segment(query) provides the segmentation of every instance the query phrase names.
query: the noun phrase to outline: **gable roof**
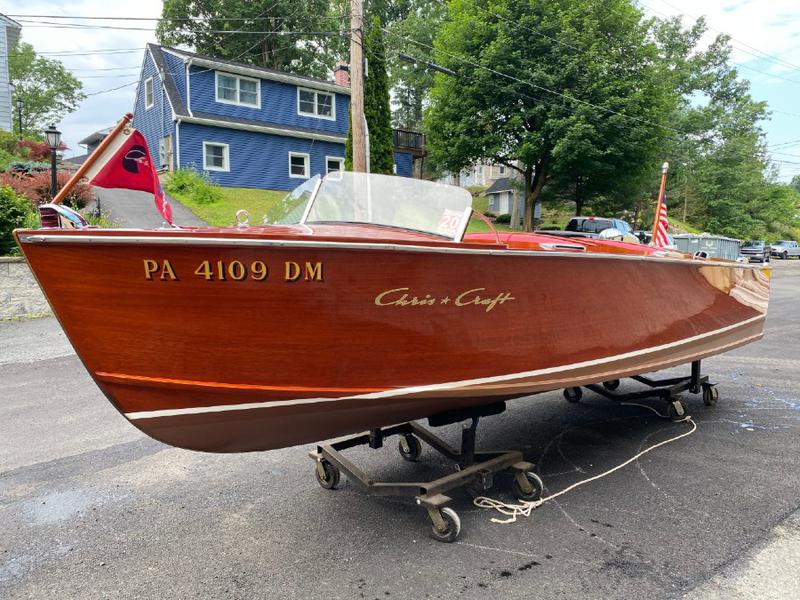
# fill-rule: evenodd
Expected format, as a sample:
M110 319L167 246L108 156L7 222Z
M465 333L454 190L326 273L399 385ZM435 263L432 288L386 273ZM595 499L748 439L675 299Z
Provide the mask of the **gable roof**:
M509 178L503 177L495 180L492 184L488 189L484 191L484 195L488 195L510 191L515 190Z
M100 130L96 131L90 134L78 142L79 145L88 145L102 140L112 131L114 127L113 126Z
M341 94L350 95L350 88L338 85L334 82L313 77L289 73L282 71L214 57L184 50L153 44L148 44L148 48L170 53L193 65L265 79L329 91Z

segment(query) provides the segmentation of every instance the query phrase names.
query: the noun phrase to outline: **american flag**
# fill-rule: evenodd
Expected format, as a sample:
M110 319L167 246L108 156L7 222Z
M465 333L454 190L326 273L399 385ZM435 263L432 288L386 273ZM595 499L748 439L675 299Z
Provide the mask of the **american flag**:
M670 243L667 236L668 221L667 214L666 192L665 192L662 199L657 217L654 237L652 242L655 247L667 247Z

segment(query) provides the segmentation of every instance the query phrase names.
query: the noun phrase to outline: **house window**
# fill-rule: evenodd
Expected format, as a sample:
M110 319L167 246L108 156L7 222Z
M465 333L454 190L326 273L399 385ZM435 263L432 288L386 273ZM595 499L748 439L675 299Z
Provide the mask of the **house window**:
M213 171L229 171L229 148L228 144L215 143L209 142L203 142L203 160L204 170Z
M144 85L144 93L145 109L148 109L152 107L154 103L153 82L153 78L151 77L145 80Z
M298 88L297 107L297 111L299 115L312 116L331 120L335 120L335 109L334 94L307 89L302 88Z
M309 178L310 167L309 169L310 158L309 154L305 153L289 152L289 177L294 178Z
M344 171L344 158L336 157L326 156L326 174L334 172L339 172Z
M260 108L260 80L216 72L216 102Z
M506 171L506 167L503 165L499 165L498 168L498 172L500 176L505 175Z

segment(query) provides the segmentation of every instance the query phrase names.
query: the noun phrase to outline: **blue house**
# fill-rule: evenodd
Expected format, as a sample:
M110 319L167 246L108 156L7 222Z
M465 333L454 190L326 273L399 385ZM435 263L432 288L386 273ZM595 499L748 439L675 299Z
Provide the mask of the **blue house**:
M154 160L164 170L192 167L208 174L215 183L226 186L272 189L292 189L311 176L344 169L345 142L349 123L350 91L345 73L336 72L337 83L214 58L148 43L146 50L135 102L133 124L145 137ZM413 175L415 159L423 156L423 139L420 133L395 130L395 173L409 177Z

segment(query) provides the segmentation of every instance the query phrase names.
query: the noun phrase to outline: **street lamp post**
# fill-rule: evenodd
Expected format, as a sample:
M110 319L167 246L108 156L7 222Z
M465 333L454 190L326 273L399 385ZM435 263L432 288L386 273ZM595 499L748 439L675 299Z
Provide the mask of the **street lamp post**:
M61 132L56 129L54 125L51 125L44 133L51 152L51 197L55 198L57 191L57 151L60 145Z
M20 139L22 139L23 135L22 122L23 124L23 112L24 102L21 98L17 98L16 103L17 110L18 116L18 134Z

